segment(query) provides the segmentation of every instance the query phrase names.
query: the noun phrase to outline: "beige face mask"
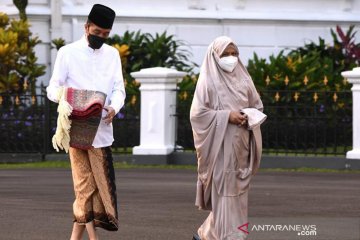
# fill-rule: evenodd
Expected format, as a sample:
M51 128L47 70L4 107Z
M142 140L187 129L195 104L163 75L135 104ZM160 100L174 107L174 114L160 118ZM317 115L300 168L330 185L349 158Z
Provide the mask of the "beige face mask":
M233 71L238 63L238 58L234 56L226 56L228 57L224 57L220 58L219 63L220 66L224 71L229 72L233 72Z

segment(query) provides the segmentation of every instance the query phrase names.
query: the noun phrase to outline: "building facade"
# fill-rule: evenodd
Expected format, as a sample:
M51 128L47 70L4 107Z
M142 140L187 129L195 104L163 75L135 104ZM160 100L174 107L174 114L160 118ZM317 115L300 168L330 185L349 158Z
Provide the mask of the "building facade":
M317 41L320 36L330 43L332 39L330 30L339 25L345 29L354 24L359 30L360 18L360 0L181 0L177 1L159 0L134 0L130 1L118 0L90 1L80 0L29 0L28 6L26 10L33 34L38 36L43 42L36 47L39 63L47 65L47 73L38 80L43 83L47 84L51 74L51 68L56 56L56 50L50 50L50 43L52 39L62 37L68 43L78 39L84 34L84 24L91 8L94 3L101 3L115 9L117 16L111 33L120 35L127 30L134 31L140 30L145 33L161 33L165 31L188 44L193 54L192 60L200 65L210 42L216 37L222 35L228 35L236 41L240 50L240 57L245 65L255 52L261 57L265 58L284 49L289 49L301 46L310 41ZM7 13L11 17L18 17L18 11L11 0L0 0L0 11Z

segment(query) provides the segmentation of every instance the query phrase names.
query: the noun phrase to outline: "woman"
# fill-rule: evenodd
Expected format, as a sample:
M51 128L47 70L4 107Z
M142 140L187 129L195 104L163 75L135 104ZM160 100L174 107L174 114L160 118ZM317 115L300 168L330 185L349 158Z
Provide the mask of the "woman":
M266 117L262 112L263 106L252 80L239 58L239 51L235 44L230 38L223 36L215 39L210 45L202 65L200 74L191 108L190 115L198 161L198 177L196 201L195 205L204 210L211 210L209 216L198 230L199 236L195 235L194 239L210 240L245 239L247 234L247 228L248 192L250 179L256 172L259 167L262 147L260 130L259 126ZM260 116L260 120L256 117Z

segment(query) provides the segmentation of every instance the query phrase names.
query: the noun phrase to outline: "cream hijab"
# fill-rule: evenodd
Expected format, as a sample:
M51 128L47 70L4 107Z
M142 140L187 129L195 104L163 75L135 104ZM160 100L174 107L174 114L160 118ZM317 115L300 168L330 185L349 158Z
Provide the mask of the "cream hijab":
M219 64L220 57L228 45L233 44L238 52L239 52L234 41L230 38L226 36L222 36L217 38L216 38L208 48L207 53L202 65L199 78L199 81L207 81L211 84L213 84L219 96L225 96L225 99L221 97L221 102L231 109L234 110L239 110L239 104L244 103L252 99L253 96L246 97L242 94L244 86L248 87L252 94L258 95L250 75L247 70L242 63L238 57L238 63L233 72L229 73L222 70ZM260 100L258 103L254 103L254 107L262 110L263 106Z

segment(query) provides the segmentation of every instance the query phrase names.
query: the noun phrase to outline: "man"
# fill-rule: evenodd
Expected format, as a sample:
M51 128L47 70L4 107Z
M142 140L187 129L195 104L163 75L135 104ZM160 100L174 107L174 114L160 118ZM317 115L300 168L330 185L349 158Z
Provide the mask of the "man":
M112 120L124 104L125 94L120 57L117 50L104 43L110 33L115 17L115 12L109 7L99 4L95 4L90 11L85 27L85 34L80 40L65 46L59 50L50 82L47 91L48 99L59 103L59 94L60 90L68 88L83 90L99 91L106 94L103 114L90 150L86 150L70 147L69 152L71 164L75 195L75 200L73 206L74 222L71 240L82 239L83 232L86 228L90 239L97 239L95 227L100 227L110 231L118 230L117 202L115 180L111 151L110 147L113 141L113 133Z

